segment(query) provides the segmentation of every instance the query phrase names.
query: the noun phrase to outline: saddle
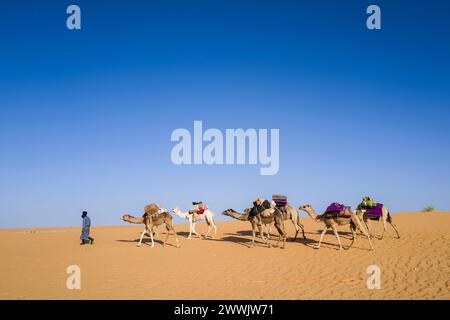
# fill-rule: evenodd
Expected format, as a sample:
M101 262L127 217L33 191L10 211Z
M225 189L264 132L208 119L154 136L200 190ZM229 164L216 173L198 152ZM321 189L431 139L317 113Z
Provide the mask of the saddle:
M274 194L272 197L273 202L274 202L276 207L283 215L284 217L287 213L287 207L288 203L287 200L287 196Z
M272 196L272 199L275 203L277 207L285 207L287 204L287 196L281 195L276 195L276 194Z
M325 212L326 216L332 218L330 217L335 217L350 218L352 214L349 214L351 206L346 206L337 202L335 202L328 206Z
M376 203L375 206L371 207L361 207L361 208L366 210L366 214L370 220L378 220L381 218L384 205L380 203Z
M268 200L264 200L261 204L259 204L255 201L253 204L254 206L250 209L249 216L249 217L259 215L259 214L264 217L268 217L269 216L275 212L275 208L273 208L271 204Z
M198 207L196 208L198 209L189 210L189 213L192 214L204 214L205 211L208 210L208 206L200 201L201 202L192 202L193 205Z

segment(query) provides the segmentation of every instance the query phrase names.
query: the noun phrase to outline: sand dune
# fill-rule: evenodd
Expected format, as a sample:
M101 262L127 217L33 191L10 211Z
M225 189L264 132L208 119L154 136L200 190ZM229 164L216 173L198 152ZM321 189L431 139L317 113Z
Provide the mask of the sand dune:
M288 242L285 250L264 247L261 243L253 249L247 248L251 238L249 222L218 222L219 231L217 240L186 239L188 225L176 225L182 247L178 249L174 247L174 238L170 238L166 247L162 248L159 242L153 250L147 243L140 248L136 247L141 226L94 227L92 233L96 240L94 246L79 246L79 228L17 229L0 229L0 299L7 299L450 299L450 213L403 213L394 215L394 219L403 238L395 240L393 230L388 228L388 233L384 240L374 240L375 251L368 251L368 241L361 236L351 250L337 252L336 240L332 234L328 234L321 249L316 251L310 247L317 243L322 226L306 217L301 219L306 228L308 240L299 239L294 243ZM70 265L78 265L81 269L81 290L67 290L66 285L66 268ZM366 286L367 275L366 268L370 265L378 265L381 269L381 290L369 290ZM349 227L341 227L344 245L349 244ZM286 223L289 234L294 235L291 223ZM205 232L206 226L199 224L198 231ZM379 234L381 225L375 224L374 231Z

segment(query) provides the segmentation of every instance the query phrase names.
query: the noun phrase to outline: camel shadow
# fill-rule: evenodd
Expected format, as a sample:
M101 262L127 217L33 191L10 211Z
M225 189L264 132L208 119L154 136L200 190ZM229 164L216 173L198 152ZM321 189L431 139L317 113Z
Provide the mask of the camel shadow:
M187 238L189 236L189 232L181 231L177 231L177 235L179 236L183 236ZM192 234L192 236L195 236L195 234Z
M220 239L215 239L213 240L220 241L226 241L235 243L244 246L248 248L251 248L251 244L252 240L251 239L235 236L238 235L248 235L252 236L252 232L250 231L238 231L236 234L232 233L227 233L223 234L229 236L224 236ZM266 243L265 243L257 236L255 239L255 247L258 246L265 247L269 248ZM275 237L271 237L271 241L277 238Z
M235 243L246 247L249 247L248 243L251 243L251 240L245 238L234 236L236 235L230 234L228 233L229 236L223 236L223 237L219 239L214 239L217 241L223 241ZM256 239L255 242L256 244Z
M227 233L223 234L229 236L223 236L222 238L218 239L214 239L212 240L219 241L225 241L235 243L243 246L249 248L251 248L251 244L252 240L250 239L236 236L236 234L232 233ZM267 246L259 237L255 238L255 246L267 247ZM247 231L242 231L245 232Z
M305 232L306 239L304 238L303 237L301 232L300 230L298 235L296 239L294 241L293 235L288 235L288 237L286 241L288 243L298 243L311 247L312 242L313 243L317 243L318 242L310 238L308 238L308 235L315 234L314 232ZM237 231L237 234L245 236L252 236L252 231L244 230L239 230L241 231ZM270 237L273 241L273 239L277 239L279 235L278 234L270 233ZM261 242L261 238L255 238L257 239ZM257 235L259 234L258 232Z
M117 242L130 243L134 243L138 244L140 239L138 238L139 239L131 240L116 240ZM147 238L144 238L141 243L141 245L147 245L151 247L151 239ZM161 246L163 246L163 241L159 239L154 239L155 247L159 244ZM165 246L171 246L177 248L177 246L168 242L166 242Z
M328 230L325 234L323 239L321 243L321 248L326 248L330 249L335 248L339 248L339 246L335 237L334 233L330 230ZM341 240L344 239L350 241L352 240L353 236L352 232L339 231L339 236ZM319 242L318 240L309 239L308 243L306 245L311 248L315 249ZM370 249L361 247L357 245L356 241L351 248L354 249L359 249L363 250L370 251ZM325 237L332 237L337 242L330 242L324 241ZM345 250L349 249L347 244L342 243L344 250ZM316 231L318 232L314 233L320 235L322 231ZM358 237L357 235L357 239L361 238L360 236ZM311 234L314 234L312 231ZM299 239L302 240L306 240L304 239Z

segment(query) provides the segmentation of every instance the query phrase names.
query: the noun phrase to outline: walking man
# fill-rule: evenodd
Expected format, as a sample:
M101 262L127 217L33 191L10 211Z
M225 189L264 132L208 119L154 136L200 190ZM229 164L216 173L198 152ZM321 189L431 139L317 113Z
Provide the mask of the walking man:
M90 236L90 229L91 223L90 218L86 215L89 214L85 211L83 211L82 214L82 232L80 237L81 241L80 245L89 244L89 243L92 244L94 243L94 239L91 237Z

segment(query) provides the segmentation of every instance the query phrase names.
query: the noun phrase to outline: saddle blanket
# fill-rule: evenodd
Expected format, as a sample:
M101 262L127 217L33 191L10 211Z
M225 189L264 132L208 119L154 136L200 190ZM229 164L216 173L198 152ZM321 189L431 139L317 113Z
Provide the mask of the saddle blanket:
M327 216L334 216L341 215L342 217L349 218L350 216L351 215L346 215L345 212L347 208L350 209L350 207L344 205L336 202L328 206L325 212Z
M287 197L282 195L274 195L273 194L272 199L275 203L277 207L283 207L287 205Z
M381 218L383 206L383 204L379 203L377 203L374 207L365 209L367 210L366 212L367 216L371 219L377 219Z
M341 212L345 210L346 208L346 206L342 204L336 202L327 207L326 212Z
M203 214L207 209L208 211L208 206L206 204L202 205L204 204L200 205L196 213L199 214Z

